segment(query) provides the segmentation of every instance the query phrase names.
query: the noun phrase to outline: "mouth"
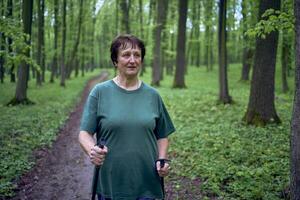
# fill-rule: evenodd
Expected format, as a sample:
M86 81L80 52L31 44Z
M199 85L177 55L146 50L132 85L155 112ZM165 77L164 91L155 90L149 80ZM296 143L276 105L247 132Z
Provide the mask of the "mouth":
M133 69L138 68L134 66L129 66L126 68Z

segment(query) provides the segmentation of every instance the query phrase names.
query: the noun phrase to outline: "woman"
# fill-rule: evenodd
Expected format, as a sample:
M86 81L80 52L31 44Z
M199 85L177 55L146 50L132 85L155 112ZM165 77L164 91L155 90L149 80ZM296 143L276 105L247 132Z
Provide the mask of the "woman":
M111 43L111 59L118 72L117 76L110 80L96 85L91 92L86 103L81 123L81 130L79 134L79 140L80 144L94 165L99 166L99 177L97 183L97 190L98 199L126 200L157 199L163 199L163 190L161 186L161 178L167 175L169 171L169 165L168 161L162 168L159 161L162 159L167 159L168 139L168 135L175 131L173 124L161 98L156 90L139 80L138 76L145 54L145 50L144 43L136 37L131 35L120 35ZM95 146L94 133L96 133L97 141L104 140L107 141L103 148Z

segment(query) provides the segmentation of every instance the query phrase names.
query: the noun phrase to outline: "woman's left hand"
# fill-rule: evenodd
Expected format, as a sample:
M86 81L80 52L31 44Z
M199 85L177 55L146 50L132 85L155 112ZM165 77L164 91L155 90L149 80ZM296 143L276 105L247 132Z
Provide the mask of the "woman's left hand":
M156 168L158 173L160 177L164 177L168 175L170 168L170 166L168 162L165 162L164 166L162 169L160 166L160 161L157 161L156 164Z

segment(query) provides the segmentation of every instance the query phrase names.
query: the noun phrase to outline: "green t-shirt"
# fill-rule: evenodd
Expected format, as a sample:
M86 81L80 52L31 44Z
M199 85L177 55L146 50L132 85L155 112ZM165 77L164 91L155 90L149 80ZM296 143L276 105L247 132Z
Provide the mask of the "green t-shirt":
M108 153L103 164L100 169L97 187L97 193L107 198L111 198L114 200L134 200L139 197L144 197L160 199L164 197L160 183L160 178L156 170L155 161L158 157L157 139L165 138L175 130L172 122L161 98L157 91L153 88L143 83L138 89L131 91L125 90L116 85L114 81L110 80L96 85L91 92L87 100L84 110L81 123L81 129L92 134L97 133L97 139L104 138L108 149Z

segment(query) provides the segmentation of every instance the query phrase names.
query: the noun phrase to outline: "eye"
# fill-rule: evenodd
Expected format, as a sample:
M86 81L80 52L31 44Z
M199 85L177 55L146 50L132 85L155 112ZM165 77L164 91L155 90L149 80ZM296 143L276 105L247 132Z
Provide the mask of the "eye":
M137 52L137 53L134 54L134 57L137 58L141 58L141 54Z
M130 53L126 52L122 54L122 58L123 57L127 58L130 57Z

